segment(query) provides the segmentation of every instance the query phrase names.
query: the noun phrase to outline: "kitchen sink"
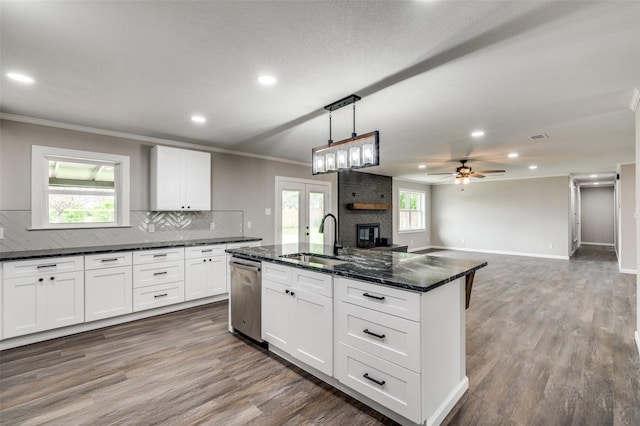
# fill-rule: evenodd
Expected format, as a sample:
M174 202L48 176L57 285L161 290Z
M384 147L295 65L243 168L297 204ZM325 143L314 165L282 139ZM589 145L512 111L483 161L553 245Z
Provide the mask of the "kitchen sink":
M317 264L329 266L333 266L342 265L348 262L333 256L318 255L310 253L294 253L296 254L291 254L279 256L284 260L291 261L296 261L301 263L312 264Z

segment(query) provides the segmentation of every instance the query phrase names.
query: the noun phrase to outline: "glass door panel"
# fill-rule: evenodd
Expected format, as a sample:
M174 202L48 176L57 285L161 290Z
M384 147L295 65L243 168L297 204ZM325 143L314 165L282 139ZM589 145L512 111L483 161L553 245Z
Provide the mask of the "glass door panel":
M282 199L281 208L282 227L281 228L281 244L295 244L300 242L301 225L300 222L300 190L290 190L284 189L281 194Z

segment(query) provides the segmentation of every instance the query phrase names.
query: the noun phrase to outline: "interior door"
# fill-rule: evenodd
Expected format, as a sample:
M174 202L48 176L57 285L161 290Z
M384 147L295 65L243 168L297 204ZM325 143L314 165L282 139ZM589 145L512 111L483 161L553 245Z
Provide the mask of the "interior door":
M328 240L326 234L319 234L318 229L322 219L329 209L330 201L330 184L305 182L301 180L281 178L276 177L276 226L275 239L277 244L291 244L306 243L323 245Z

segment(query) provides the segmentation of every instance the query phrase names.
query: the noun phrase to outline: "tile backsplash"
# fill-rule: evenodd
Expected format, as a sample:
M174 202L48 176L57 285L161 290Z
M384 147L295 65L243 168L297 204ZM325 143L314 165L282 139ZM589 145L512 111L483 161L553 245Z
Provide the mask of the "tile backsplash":
M187 239L217 238L243 235L243 212L238 210L232 211L174 212L131 211L131 227L121 228L104 228L61 230L40 230L30 231L31 221L31 211L0 211L0 227L4 228L4 238L0 240L0 252L94 246L99 245L126 244ZM148 232L148 227L151 223L155 227L155 232ZM210 223L215 223L215 230L210 229Z

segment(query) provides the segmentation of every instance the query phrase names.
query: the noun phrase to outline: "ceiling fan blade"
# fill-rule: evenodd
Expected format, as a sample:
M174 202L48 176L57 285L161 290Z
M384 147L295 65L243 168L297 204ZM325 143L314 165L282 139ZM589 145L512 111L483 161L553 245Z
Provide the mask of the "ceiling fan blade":
M455 177L454 175L450 174L448 175L450 176L445 176L440 178L442 181L442 179L446 179L450 178Z
M473 173L483 174L498 173L504 173L507 171L503 170L484 170L480 171L474 171Z
M485 176L480 174L473 173L472 175L471 173L471 177L478 178L485 178Z
M443 175L447 175L452 176L456 174L454 173L450 172L448 173L428 173L426 174L430 176Z

